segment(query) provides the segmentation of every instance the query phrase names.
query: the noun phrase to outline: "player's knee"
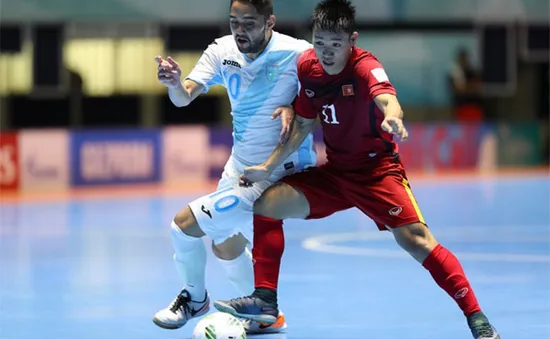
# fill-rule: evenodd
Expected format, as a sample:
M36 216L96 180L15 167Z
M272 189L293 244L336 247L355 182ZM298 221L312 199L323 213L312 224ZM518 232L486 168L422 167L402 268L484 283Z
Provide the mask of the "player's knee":
M422 253L431 251L438 244L427 227L421 223L415 223L413 224L407 225L393 230L394 236L397 242L403 249L412 254L415 253Z
M203 231L200 228L197 222L195 217L192 212L190 207L187 206L179 212L174 218L174 223L187 235L193 237L201 237L205 235Z
M215 256L221 259L226 260L234 260L242 254L245 249L247 244L247 240L240 233L228 239L222 243L217 245L212 241L212 249Z

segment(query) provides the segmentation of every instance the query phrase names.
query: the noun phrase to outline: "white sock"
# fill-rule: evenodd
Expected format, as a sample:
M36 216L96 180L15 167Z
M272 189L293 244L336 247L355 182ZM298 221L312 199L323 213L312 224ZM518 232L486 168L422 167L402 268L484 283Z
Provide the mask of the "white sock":
M206 250L202 239L188 236L172 221L171 227L171 231L173 246L175 251L174 260L177 270L185 284L184 288L188 291L193 301L201 301L205 299L205 279L206 257Z
M238 257L232 260L226 260L219 258L218 259L227 274L229 280L243 297L252 294L254 290L254 271L253 269L252 254L246 247L242 254Z

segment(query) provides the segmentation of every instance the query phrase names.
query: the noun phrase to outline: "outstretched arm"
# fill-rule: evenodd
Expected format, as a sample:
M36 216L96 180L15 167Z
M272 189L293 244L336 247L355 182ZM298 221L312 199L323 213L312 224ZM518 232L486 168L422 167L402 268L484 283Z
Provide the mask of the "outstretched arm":
M179 65L173 58L169 57L165 60L160 56L157 56L155 60L158 64L158 78L159 82L167 87L170 99L175 106L180 107L187 106L204 90L204 86L192 80L181 80L181 70Z
M217 42L212 42L204 52L191 72L186 78L182 78L182 71L179 64L171 57L164 59L158 55L155 60L158 64L158 81L167 87L169 96L173 104L178 107L187 106L202 93L208 92L209 87L220 82L220 57L221 49Z
M399 103L396 96L392 94L385 93L377 95L374 99L375 103L384 114L385 118L382 123L381 126L382 129L387 132L397 136L403 141L407 140L408 136L408 132L404 125L403 120L403 112Z

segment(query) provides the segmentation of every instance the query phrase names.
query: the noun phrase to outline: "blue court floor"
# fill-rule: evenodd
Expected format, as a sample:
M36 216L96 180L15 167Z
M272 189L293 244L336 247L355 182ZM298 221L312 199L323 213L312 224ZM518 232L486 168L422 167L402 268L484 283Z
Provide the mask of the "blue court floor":
M157 328L151 321L153 314L172 300L182 287L173 265L168 226L173 215L194 197L181 195L125 199L82 199L66 202L4 204L0 206L0 339L189 339L196 320L179 330L170 331ZM399 249L388 232L377 232L373 223L353 209L319 221L288 221L285 226L287 243L279 289L280 303L290 327L285 335L259 336L268 339L391 339L468 339L470 335L462 315L451 299L433 283L429 274ZM485 312L501 332L503 339L529 339L550 338L550 179L542 175L522 178L486 179L411 184L426 218L439 241L456 253L462 262ZM207 285L213 300L236 296L217 263L210 254L207 273Z

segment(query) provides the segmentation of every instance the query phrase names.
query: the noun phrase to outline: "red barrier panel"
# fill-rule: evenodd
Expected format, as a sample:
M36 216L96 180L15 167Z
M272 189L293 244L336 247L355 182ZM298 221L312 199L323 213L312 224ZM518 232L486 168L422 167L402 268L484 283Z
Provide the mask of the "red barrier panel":
M9 132L2 132L0 135L0 189L17 189L19 186L19 161L18 150L17 133Z

